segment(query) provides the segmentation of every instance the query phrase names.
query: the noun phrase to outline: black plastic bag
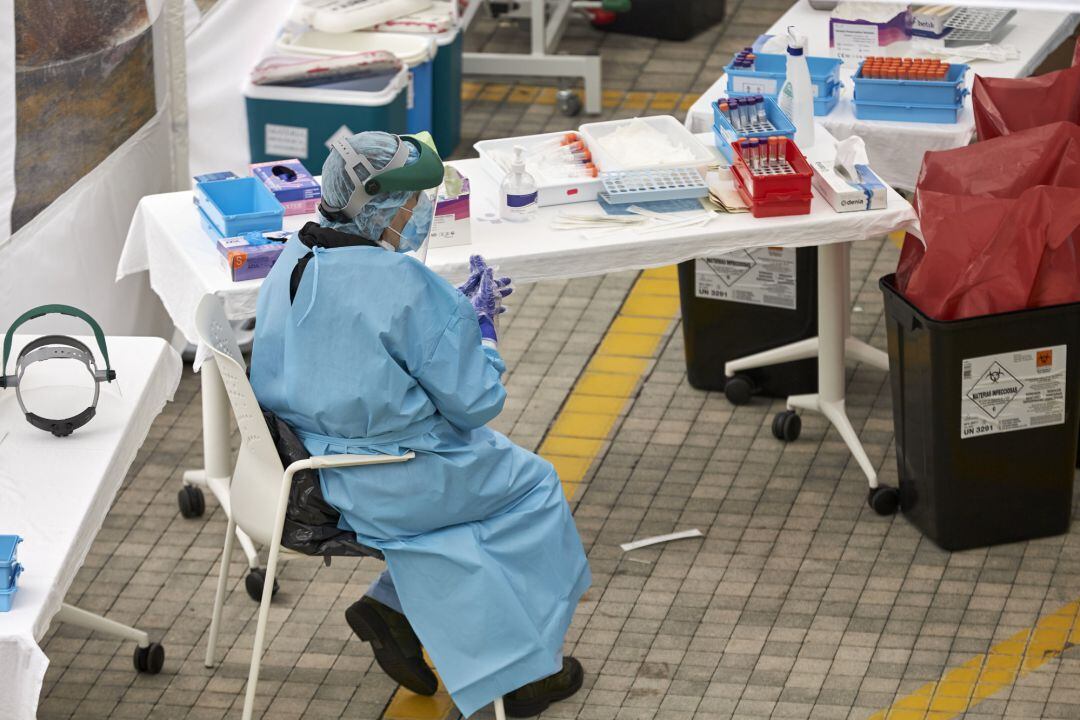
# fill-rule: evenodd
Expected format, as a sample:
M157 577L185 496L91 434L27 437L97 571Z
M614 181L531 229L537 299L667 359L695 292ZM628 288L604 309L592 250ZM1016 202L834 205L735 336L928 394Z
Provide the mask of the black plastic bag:
M304 470L295 474L292 481L281 543L286 548L307 555L328 557L333 556L366 556L382 558L381 552L359 542L353 532L339 528L340 513L327 502L322 493L318 472L314 470ZM291 428L272 412L264 409L263 414L283 465L287 467L294 462L309 458L310 454Z

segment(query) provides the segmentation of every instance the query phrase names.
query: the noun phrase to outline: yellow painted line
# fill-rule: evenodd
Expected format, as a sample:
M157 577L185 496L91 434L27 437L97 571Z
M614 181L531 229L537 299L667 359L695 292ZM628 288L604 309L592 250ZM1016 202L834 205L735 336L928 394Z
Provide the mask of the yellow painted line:
M536 86L520 85L515 85L512 89L508 98L508 102L518 104L532 104L541 92L541 88Z
M470 82L462 82L462 101L470 101L476 98L484 85L482 83Z
M891 243L896 247L902 249L904 241L906 235L906 231L901 230L899 231L895 231L889 234L888 237Z
M650 107L651 110L666 112L674 111L682 97L682 93L666 92L657 92L654 97Z
M535 104L544 105L553 105L556 103L557 89L553 87L543 87L535 100Z
M622 108L631 109L645 109L652 97L653 93L636 91L634 92L626 92Z
M609 109L618 107L623 101L625 94L623 91L613 90L604 90L602 93L602 106Z
M689 111L697 100L697 96L687 95L682 100L679 105L679 109L682 111Z
M986 654L975 656L957 667L950 669L936 682L928 683L909 695L896 701L889 707L871 716L870 720L952 720L962 717L965 713L1061 655L1066 650L1080 643L1080 600L1068 604L1051 614L1043 617L1031 628L1019 632L992 647Z
M638 278L593 356L579 377L542 442L538 452L555 467L567 498L573 498L616 425L627 404L660 348L665 334L679 313L677 276L673 267L644 271ZM446 720L457 711L441 683L439 691L432 697L419 696L403 688L398 688L382 716L382 720ZM553 103L555 88L541 88L534 102L541 102L545 93L550 90ZM490 89L489 85L479 92L484 100Z
M484 101L501 102L505 99L510 90L510 86L505 84L495 83L490 83L485 85L478 98Z

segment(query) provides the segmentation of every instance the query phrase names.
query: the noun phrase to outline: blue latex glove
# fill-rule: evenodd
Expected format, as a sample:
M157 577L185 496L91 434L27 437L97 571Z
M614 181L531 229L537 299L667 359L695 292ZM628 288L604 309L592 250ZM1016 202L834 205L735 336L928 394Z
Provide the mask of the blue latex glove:
M469 260L470 274L467 280L457 288L462 294L471 299L476 292L480 282L480 278L483 273L488 267L487 263L481 255L471 255Z
M493 344L497 344L497 335L495 323L497 316L508 309L502 305L502 299L513 291L509 284L509 278L502 286L494 277L492 268L488 267L481 273L475 294L469 299L479 320L482 337L484 341Z

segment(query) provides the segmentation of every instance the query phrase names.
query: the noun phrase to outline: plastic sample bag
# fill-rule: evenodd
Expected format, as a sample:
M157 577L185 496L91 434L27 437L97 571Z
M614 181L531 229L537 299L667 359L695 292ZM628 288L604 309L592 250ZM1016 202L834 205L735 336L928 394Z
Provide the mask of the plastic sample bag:
M952 320L1080 301L1080 168L1080 125L1062 121L950 151L926 153L914 201L920 217L924 243L910 235L906 239L897 272L897 288L919 309L935 319Z
M972 97L978 140L986 140L1058 121L1080 122L1080 41L1078 41L1073 60L1073 67L1039 76L1018 79L975 77Z

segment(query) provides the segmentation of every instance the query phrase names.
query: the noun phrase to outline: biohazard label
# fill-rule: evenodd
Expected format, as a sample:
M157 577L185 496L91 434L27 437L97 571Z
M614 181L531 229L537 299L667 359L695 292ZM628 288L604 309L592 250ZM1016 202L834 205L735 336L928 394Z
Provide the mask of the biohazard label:
M699 297L795 310L797 306L796 295L796 250L792 248L765 247L738 251L715 257L697 259L695 265L696 288L694 293Z
M1060 345L963 360L962 367L961 438L965 438L1061 424L1065 422L1066 372L1066 346Z
M288 158L293 157L305 160L308 156L308 131L307 127L290 126L267 123L265 127L265 135L264 142L265 152L269 155L276 155Z

